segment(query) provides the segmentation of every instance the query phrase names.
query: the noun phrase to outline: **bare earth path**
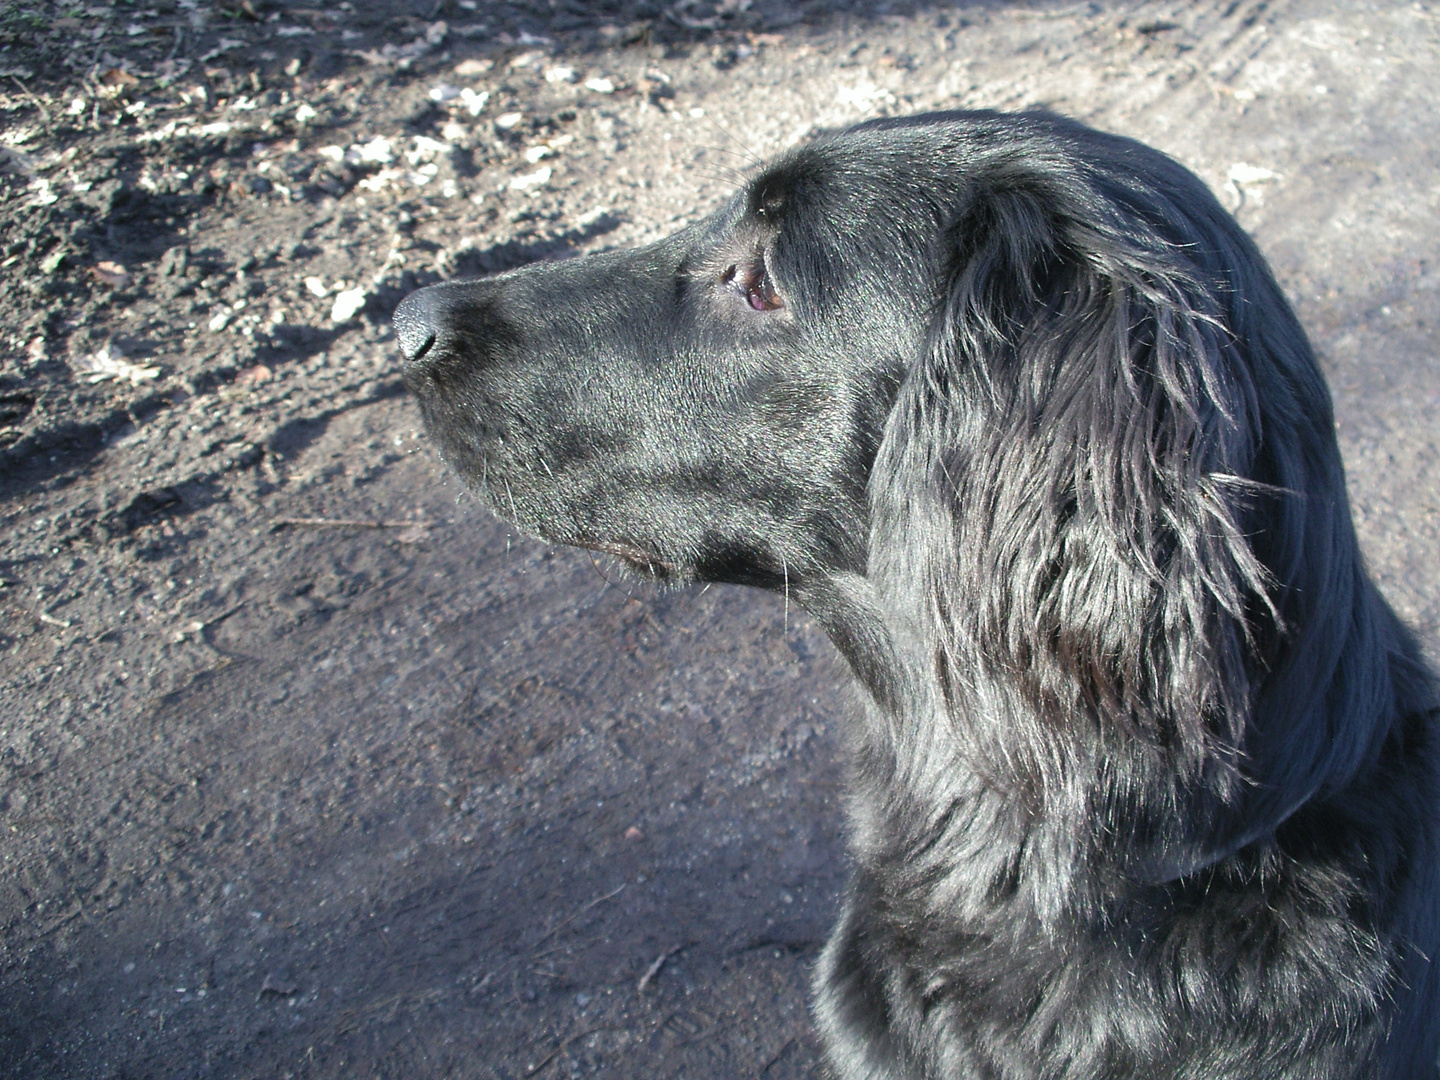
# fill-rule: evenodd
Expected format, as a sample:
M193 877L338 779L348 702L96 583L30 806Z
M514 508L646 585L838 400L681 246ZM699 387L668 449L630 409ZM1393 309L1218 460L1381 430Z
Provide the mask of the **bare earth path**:
M0 0L0 821L0 1072L13 1077L765 1077L815 1076L805 983L845 878L840 749L846 698L832 649L804 617L770 596L728 589L658 595L585 558L511 536L441 473L398 382L389 311L414 284L656 238L714 207L750 163L831 124L931 108L1045 106L1160 146L1202 175L1261 242L1314 339L1332 384L1361 534L1382 587L1437 653L1440 619L1440 22L1429 4L1278 0L948 6L743 0L622 3L355 0L330 8L202 0Z

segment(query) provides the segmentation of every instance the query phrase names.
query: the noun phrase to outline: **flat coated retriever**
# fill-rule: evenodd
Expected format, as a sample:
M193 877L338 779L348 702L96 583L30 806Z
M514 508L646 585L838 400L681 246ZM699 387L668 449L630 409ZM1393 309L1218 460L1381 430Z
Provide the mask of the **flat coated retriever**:
M1105 1078L1434 1078L1439 1028L1436 689L1415 645L1366 575L1351 522L1329 396L1303 331L1255 247L1196 177L1155 150L1045 114L948 113L874 122L819 138L768 165L722 210L656 244L419 290L394 313L408 383L445 458L501 515L546 540L611 553L655 580L736 582L789 593L826 629L865 691L851 737L853 881L815 977L815 1013L831 1071L842 1080Z

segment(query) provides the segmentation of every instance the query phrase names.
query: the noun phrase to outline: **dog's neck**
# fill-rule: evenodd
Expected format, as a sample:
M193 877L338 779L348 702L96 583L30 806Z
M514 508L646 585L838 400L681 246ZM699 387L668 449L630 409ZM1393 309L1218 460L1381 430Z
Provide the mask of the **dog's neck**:
M1310 797L1309 791L1253 828L1233 827L1222 820L1213 782L1176 783L1174 769L1155 748L1119 731L1089 730L1085 739L1046 727L1051 721L1035 716L1016 689L977 670L954 671L937 678L937 666L944 663L919 615L883 600L872 581L860 574L838 574L799 587L794 593L834 642L863 691L857 728L852 732L852 844L861 865L909 865L920 880L931 846L947 851L946 862L930 869L948 904L985 906L997 887L1009 887L1041 923L1098 914L1119 897L1198 872L1262 838ZM1138 779L1126 797L1111 781L1121 774ZM1099 811L1103 813L1104 835L1086 833ZM1171 828L1176 820L1196 827L1182 836ZM954 860L957 841L969 860ZM1026 868L1044 867L1043 880ZM1096 729L1093 717L1075 719Z
M883 715L897 715L914 702L914 695L924 693L924 680L914 678L908 669L897 639L896 629L887 619L870 580L861 574L848 572L816 576L791 584L790 591L795 600L806 609L831 639L876 710Z

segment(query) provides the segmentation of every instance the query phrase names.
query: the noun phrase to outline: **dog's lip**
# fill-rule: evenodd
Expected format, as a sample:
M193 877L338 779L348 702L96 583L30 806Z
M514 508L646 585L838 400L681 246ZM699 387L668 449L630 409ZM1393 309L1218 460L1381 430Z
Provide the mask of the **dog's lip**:
M579 538L562 541L565 543L606 554L614 555L635 565L672 571L675 567L670 561L640 547L622 542L594 540L587 538Z

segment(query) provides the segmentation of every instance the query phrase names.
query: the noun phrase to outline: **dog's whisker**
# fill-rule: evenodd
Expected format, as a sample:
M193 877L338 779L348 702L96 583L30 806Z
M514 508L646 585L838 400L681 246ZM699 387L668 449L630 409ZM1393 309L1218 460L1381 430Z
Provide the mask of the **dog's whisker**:
M733 185L735 182L734 178L725 174L697 168L696 173L701 177L713 181L720 184Z
M780 556L782 567L784 601L784 605L783 609L784 613L783 624L784 633L788 635L789 588L788 573L788 569L785 557L782 552Z
M738 186L743 184L747 175L745 170L731 167L721 162L707 162L705 167L718 170L720 178ZM706 152L745 160L747 164L751 164L746 156L722 147L707 144L701 148Z
M641 601L621 585L614 582L603 572L596 560L593 553L587 550L586 553L590 563L595 572L602 580L607 588L614 588L625 594L630 601L637 603Z
M762 159L746 144L706 112L705 117L720 133L733 142L743 150L750 163L757 165L762 163Z
M722 146L717 146L709 143L701 144L701 149L710 152L736 157L745 160L749 163L753 164L754 160L749 153L740 153ZM743 173L739 171L735 171L735 177L743 179Z

